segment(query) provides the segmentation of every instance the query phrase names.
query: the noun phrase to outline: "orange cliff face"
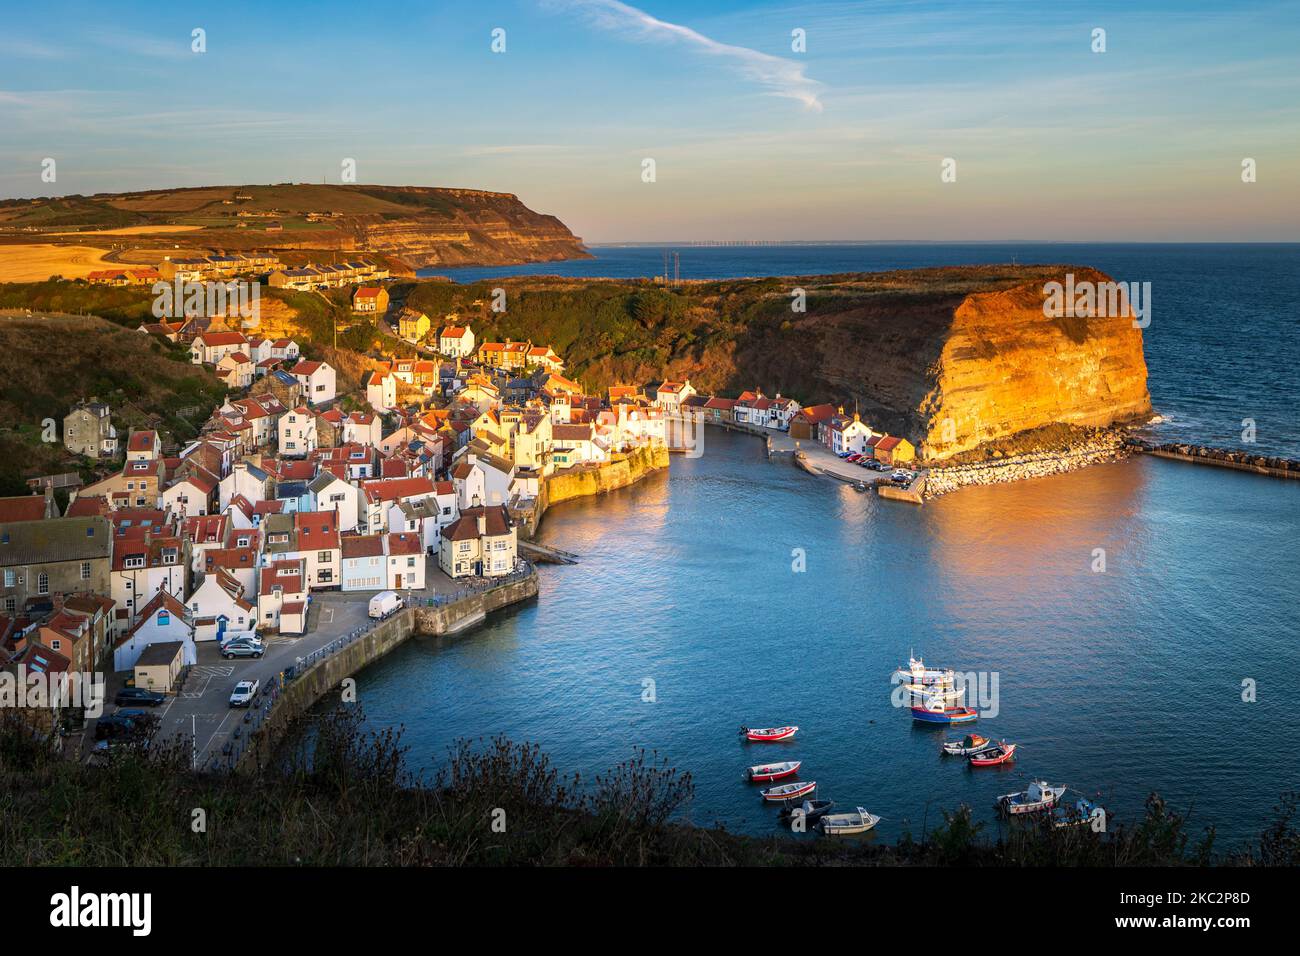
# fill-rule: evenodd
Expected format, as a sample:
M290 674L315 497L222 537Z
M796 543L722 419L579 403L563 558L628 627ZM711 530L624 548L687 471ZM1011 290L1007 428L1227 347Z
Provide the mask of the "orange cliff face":
M1141 330L1131 314L1048 316L1044 310L1046 282L1066 282L1064 269L1058 276L1026 283L1005 290L971 293L955 307L944 343L933 365L931 387L917 408L919 429L930 458L943 458L991 440L1052 423L1100 427L1149 415L1151 408ZM1111 282L1103 273L1083 268L1071 270L1075 284Z

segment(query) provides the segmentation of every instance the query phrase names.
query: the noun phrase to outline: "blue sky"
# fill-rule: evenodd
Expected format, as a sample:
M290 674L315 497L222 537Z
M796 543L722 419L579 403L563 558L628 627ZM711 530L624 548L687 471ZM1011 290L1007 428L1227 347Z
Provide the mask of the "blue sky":
M534 209L557 215L588 241L755 238L828 239L1299 240L1300 225L1300 1L1247 3L1069 2L882 2L756 3L666 0L490 0L446 4L242 3L180 5L156 3L9 5L0 39L0 197L14 197L226 183L339 180L342 159L355 158L360 182L462 186L515 192ZM39 180L43 157L58 161L58 183ZM207 53L191 53L191 30L206 30ZM1257 161L1258 181L1241 183L1241 161ZM941 162L956 159L957 182L941 182ZM1106 30L1106 53L1092 53L1092 30ZM505 29L506 52L492 53L492 29ZM641 182L645 157L656 160L656 182ZM794 29L807 33L806 53L790 49Z

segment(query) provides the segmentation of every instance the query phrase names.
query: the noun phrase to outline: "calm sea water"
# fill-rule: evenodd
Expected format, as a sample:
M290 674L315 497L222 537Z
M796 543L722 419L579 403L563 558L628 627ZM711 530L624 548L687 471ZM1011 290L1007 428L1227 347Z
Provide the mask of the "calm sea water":
M988 244L895 244L739 247L678 247L681 277L690 279L811 274L1005 262L1087 265L1098 268L1120 281L1152 282L1153 319L1144 336L1153 405L1166 420L1151 430L1157 440L1201 442L1219 447L1247 448L1271 455L1300 456L1300 390L1296 386L1300 357L1300 244L1096 244L992 243ZM422 275L446 275L462 283L511 275L638 277L663 274L663 247L596 247L595 259L512 267L423 270ZM1254 421L1255 443L1243 444L1243 420Z
M1300 759L1289 729L1294 679L1300 671L1294 611L1300 604L1300 484L1147 458L1024 483L961 491L920 508L888 502L765 460L758 439L710 431L702 459L675 458L669 473L600 499L566 503L547 512L542 539L583 555L577 567L544 567L540 598L457 640L414 639L359 677L359 691L372 723L405 726L414 766L435 767L454 738L499 735L541 743L560 767L590 775L629 757L635 745L655 749L694 775L698 787L690 818L758 834L773 830L775 814L739 776L745 766L770 759L799 759L824 796L881 814L886 839L937 821L939 810L967 802L994 827L993 800L1038 776L1103 796L1111 811L1131 819L1153 789L1236 843L1257 833L1281 790L1300 781ZM889 674L914 648L932 663L999 674L999 714L975 728L1023 745L1014 768L975 771L937 752L944 730L917 726L890 702ZM795 743L761 747L737 742L737 726L787 723L802 727ZM1258 702L1240 700L1245 678L1258 681ZM1094 548L1106 548L1107 571L1092 571ZM807 571L791 570L795 548L805 549ZM656 702L641 700L645 679L654 680Z
M566 503L547 512L541 539L583 555L577 567L543 567L541 597L456 640L416 639L358 677L361 699L374 725L404 725L414 767L436 768L455 738L500 735L541 743L561 769L589 776L630 757L636 745L657 750L696 778L691 819L754 833L773 832L776 815L739 776L744 766L774 759L799 759L824 796L883 815L880 840L937 824L940 810L965 802L993 828L992 801L1039 776L1100 797L1120 819L1133 819L1156 790L1233 845L1258 835L1281 791L1300 782L1300 757L1290 733L1292 686L1300 672L1300 554L1300 484L1147 458L1013 485L966 489L920 508L888 502L765 460L759 440L710 430L702 459L674 458L670 472L602 498ZM1295 246L794 247L778 266L773 249L684 249L683 273L720 275L834 271L1011 259L1087 263L1125 280L1152 281L1156 314L1146 336L1153 400L1171 420L1161 430L1216 444L1238 444L1242 417L1256 418L1260 448L1295 455L1300 448L1295 391L1300 270ZM938 753L945 730L917 726L890 702L889 674L914 649L933 664L998 673L1000 714L974 728L1022 745L1013 767L976 771ZM598 250L603 259L563 266L570 273L631 275L654 271L657 249ZM795 743L764 748L738 743L737 727L788 722L802 727ZM1246 679L1257 681L1257 702L1241 701ZM806 554L806 572L791 570L795 548ZM1106 551L1106 571L1092 571L1096 548ZM654 681L655 702L642 701L646 679Z

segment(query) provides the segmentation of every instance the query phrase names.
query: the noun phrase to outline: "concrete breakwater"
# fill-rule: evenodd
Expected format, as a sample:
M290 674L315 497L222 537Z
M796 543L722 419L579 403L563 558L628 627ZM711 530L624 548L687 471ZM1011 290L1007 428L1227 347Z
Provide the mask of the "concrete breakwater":
M549 476L546 480L545 502L547 507L574 498L597 495L632 485L648 475L669 466L669 451L666 445L657 443L641 446L624 455L615 455L607 462L591 467L579 467Z
M1107 432L1097 437L1076 443L1067 448L1023 453L1002 458L959 465L930 467L925 484L925 497L932 498L966 486L995 484L1064 473L1099 463L1123 460L1134 451L1121 432Z
M530 568L528 573L496 587L442 605L417 605L407 608L355 635L345 635L316 660L294 675L275 696L273 705L258 727L249 734L247 746L234 757L233 766L235 770L247 770L268 764L292 723L347 678L380 659L413 636L449 636L464 632L483 622L491 612L537 597L539 588L537 572Z
M1300 479L1300 461L1280 457L1262 456L1245 452L1194 445L1172 443L1156 445L1134 439L1131 443L1135 449L1154 456L1197 464L1203 464L1283 478Z

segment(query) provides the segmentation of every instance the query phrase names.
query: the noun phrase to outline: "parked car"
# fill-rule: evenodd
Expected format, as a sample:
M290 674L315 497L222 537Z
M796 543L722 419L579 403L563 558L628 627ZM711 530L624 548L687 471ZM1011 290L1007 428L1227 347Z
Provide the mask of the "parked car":
M862 459L862 455L859 453L853 453L848 456L845 460L851 463L858 463Z
M112 716L132 720L138 724L147 725L155 724L159 722L159 718L157 714L153 712L140 709L123 709L119 708Z
M229 707L248 707L257 693L260 682L256 680L246 680L238 682L230 696L229 701Z
M895 481L906 482L910 482L912 476L906 472L900 470L896 470L891 477Z
M118 706L142 705L144 706L155 707L165 703L167 699L166 695L139 688L128 687L120 690L115 694L114 703Z
M221 656L226 659L232 659L236 657L250 657L259 659L265 654L265 645L259 641L241 639L230 642L224 645L221 652Z
M137 722L118 713L117 714L101 716L96 722L94 729L94 740L103 741L114 737L131 735L137 728Z

